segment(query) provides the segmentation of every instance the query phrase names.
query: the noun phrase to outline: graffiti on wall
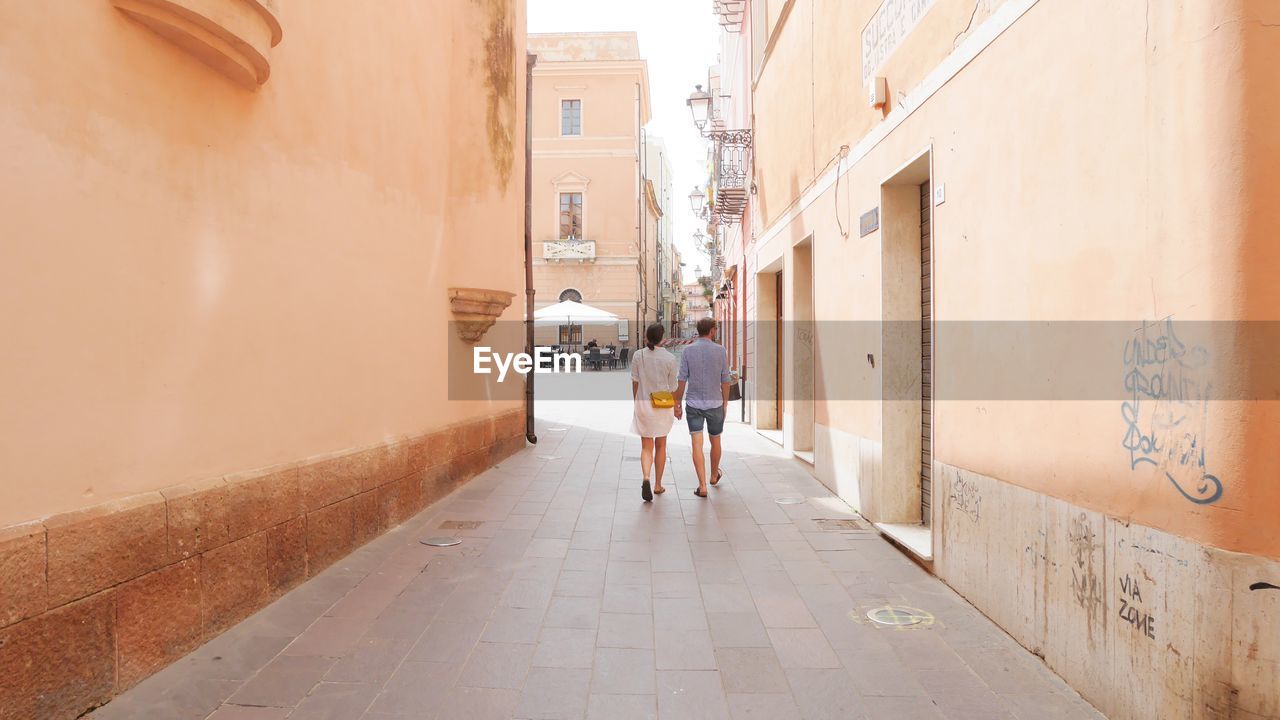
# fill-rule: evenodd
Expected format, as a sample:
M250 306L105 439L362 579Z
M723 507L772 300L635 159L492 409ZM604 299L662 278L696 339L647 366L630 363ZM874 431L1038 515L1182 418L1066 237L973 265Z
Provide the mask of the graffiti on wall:
M1087 611L1091 627L1095 612L1103 601L1101 581L1094 567L1094 556L1101 547L1086 514L1082 513L1073 519L1068 539L1073 561L1071 566L1073 595L1078 605Z
M1127 574L1119 580L1120 597L1120 607L1118 615L1124 621L1128 623L1141 635L1153 640L1155 639L1156 621L1150 610L1146 608L1139 585L1136 579Z
M1135 336L1126 341L1124 349L1124 379L1127 398L1122 404L1121 411L1126 427L1123 446L1129 453L1131 471L1148 464L1152 466L1188 500L1197 504L1213 504L1223 496L1223 484L1206 467L1207 408L1211 384L1208 372L1209 353L1202 345L1187 346L1175 334L1172 318L1160 323L1144 323Z
M954 509L970 517L973 522L979 522L981 515L981 497L977 484L957 476L951 486L950 500Z
M1131 540L1127 540L1122 537L1117 539L1117 546L1119 550L1131 549L1131 550L1143 553L1147 553L1161 557L1181 567L1188 567L1190 562L1186 559L1170 553L1160 548L1147 545L1139 541Z

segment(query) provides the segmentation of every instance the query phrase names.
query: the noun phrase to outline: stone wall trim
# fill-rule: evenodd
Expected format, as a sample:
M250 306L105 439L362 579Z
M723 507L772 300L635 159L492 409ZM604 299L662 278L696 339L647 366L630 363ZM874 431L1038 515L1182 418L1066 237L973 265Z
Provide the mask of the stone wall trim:
M1280 561L1217 549L1161 531L1091 511L1041 493L935 461L935 573L1034 654L1109 717L1142 720L1173 718L1280 718L1280 682L1276 681L1280 658L1280 590L1253 589L1260 581L1280 585Z
M263 470L179 485L36 521L0 529L0 666L7 669L0 681L0 720L74 718L110 699L219 634L388 529L397 526L481 472L524 447L524 412L519 409L457 424L420 436Z

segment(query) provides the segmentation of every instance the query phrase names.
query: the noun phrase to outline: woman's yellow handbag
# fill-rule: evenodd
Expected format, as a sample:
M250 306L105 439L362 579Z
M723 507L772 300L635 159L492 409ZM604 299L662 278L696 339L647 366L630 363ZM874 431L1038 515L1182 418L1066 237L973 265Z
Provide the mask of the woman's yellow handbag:
M675 407L675 399L674 394L670 391L656 391L649 394L651 405L654 409L670 409ZM645 354L637 353L636 362L638 363L640 358L646 356Z

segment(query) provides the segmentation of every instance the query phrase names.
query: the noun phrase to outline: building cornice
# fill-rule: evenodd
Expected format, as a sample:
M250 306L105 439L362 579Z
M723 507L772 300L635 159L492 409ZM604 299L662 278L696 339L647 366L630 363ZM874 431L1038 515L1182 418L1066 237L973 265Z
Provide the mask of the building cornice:
M613 75L627 77L641 85L642 125L652 119L648 68L646 59L619 61L539 61L533 72L535 82L542 78L560 78L578 76L606 76Z
M540 59L534 70L534 78L545 76L569 76L579 74L619 74L642 73L647 72L647 62L643 60L566 61L546 61Z
M567 157L571 158L578 157L582 158L597 157L610 157L629 158L634 159L636 154L634 150L613 150L601 149L599 150L534 150L532 154L536 157Z

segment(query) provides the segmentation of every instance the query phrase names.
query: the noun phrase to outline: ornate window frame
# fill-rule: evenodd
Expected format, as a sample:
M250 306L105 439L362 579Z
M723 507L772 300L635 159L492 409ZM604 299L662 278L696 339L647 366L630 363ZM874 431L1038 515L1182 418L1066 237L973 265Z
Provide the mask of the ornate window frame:
M588 194L587 189L590 182L590 178L571 171L558 176L551 181L554 188L553 202L554 214L554 241L561 241L565 239L560 236L560 196L564 193L580 193L582 197L582 229L583 237L576 238L581 241L589 236L588 227Z

